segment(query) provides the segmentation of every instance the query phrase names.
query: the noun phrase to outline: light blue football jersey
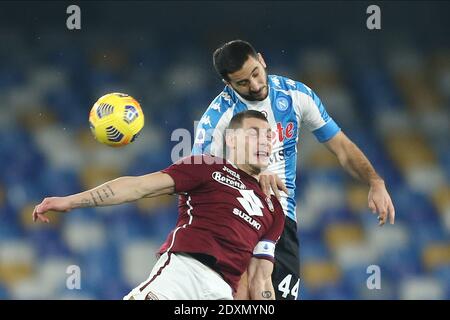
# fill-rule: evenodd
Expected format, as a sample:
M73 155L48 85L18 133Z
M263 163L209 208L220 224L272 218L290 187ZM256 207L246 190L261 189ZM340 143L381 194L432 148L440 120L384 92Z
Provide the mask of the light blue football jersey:
M282 197L281 201L285 214L296 222L296 206L295 195L296 181L297 147L300 126L305 125L315 136L319 142L325 142L335 136L340 130L337 124L327 113L324 106L318 96L305 84L281 76L269 75L268 79L269 95L262 101L247 101L229 86L225 87L223 91L214 99L200 120L197 126L192 154L196 155L204 153L223 157L224 132L233 116L238 113L247 110L256 110L265 114L272 129L276 134L273 141L273 148L268 169L278 175L285 184L289 191L288 195L281 193Z

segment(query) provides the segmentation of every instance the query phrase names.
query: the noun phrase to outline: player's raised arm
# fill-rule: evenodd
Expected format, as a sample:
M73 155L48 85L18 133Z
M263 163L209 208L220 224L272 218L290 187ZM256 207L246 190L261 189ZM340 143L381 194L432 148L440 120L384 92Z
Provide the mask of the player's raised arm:
M64 212L83 207L104 206L114 205L132 201L145 197L152 197L165 194L170 194L174 192L175 184L170 175L162 172L133 177L122 177L112 180L92 189L76 194L63 197L52 197L46 198L39 204L35 207L32 215L34 221L38 220L49 223L49 219L44 214L49 211L55 211Z
M273 286L271 277L273 269L273 262L269 260L252 257L248 269L248 277L250 300L275 300L275 294Z
M388 219L392 225L395 221L395 209L390 196L387 190L383 179L378 175L370 162L360 149L343 133L340 132L331 139L325 143L328 149L336 155L342 167L354 177L366 183L370 186L368 197L368 204L373 213L378 213L379 225L384 225Z

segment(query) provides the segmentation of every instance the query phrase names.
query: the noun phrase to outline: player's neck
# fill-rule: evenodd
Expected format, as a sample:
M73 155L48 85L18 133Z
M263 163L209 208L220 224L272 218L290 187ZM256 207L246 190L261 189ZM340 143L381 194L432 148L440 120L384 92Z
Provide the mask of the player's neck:
M259 170L257 170L253 167L249 165L245 164L241 165L238 165L238 168L243 171L250 175L251 176L257 179L258 179L259 175L261 171Z
M229 163L230 163L235 167L248 174L256 179L258 179L261 172L262 171L248 164L240 164L236 162L238 161L234 161L230 159L227 159Z

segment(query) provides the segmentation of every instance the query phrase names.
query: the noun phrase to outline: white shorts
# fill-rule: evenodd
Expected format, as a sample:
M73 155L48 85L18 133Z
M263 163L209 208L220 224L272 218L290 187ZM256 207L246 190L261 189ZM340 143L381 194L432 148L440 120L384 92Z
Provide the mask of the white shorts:
M122 299L127 300L233 300L232 289L217 272L187 254L179 253L163 253L152 270L148 279L135 288L127 295Z

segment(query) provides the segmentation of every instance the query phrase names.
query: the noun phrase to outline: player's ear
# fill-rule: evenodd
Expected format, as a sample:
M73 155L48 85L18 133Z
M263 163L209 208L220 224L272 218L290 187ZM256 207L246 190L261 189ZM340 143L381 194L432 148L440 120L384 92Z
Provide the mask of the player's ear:
M267 68L264 58L262 57L261 53L258 53L258 61L262 64L264 68Z

